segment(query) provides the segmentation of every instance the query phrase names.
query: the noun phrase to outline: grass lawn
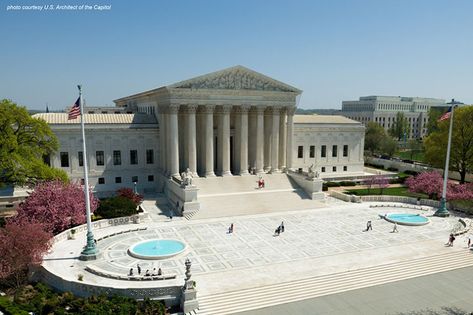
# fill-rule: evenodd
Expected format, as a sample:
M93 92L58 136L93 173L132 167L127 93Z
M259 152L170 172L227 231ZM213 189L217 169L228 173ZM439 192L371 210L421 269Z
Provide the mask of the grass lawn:
M399 158L403 160L411 160L411 152L409 151L402 151L395 153L394 156ZM417 151L413 154L412 159L412 160L425 163L425 160L424 151Z
M419 197L424 199L428 199L428 196L424 194L420 193L413 193L409 192L407 187L393 187L391 188L387 188L383 189L383 195L402 196L418 198ZM360 196L369 195L381 195L381 190L378 188L372 188L369 192L368 189L358 189L346 190L345 192L349 194L352 194Z

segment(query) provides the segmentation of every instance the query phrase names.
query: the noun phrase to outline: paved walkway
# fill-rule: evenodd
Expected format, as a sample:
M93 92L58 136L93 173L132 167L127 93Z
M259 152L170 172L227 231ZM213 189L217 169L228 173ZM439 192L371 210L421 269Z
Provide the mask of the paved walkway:
M112 227L100 229L95 232L96 238L132 228L147 227L146 231L124 233L98 242L98 247L103 254L101 259L92 262L70 261L79 255L85 235L77 234L77 239L56 243L51 254L46 257L44 265L66 279L74 280L88 264L126 276L130 268L140 263L143 270L156 267L158 262L139 260L128 255L127 248L140 241L155 238L171 238L184 241L188 246L186 253L159 262L164 271L183 276L185 257L191 258L193 278L197 281L199 294L203 295L274 284L280 282L282 278L288 281L353 269L361 268L443 253L447 250L443 245L457 219L453 217L444 219L433 217L430 224L418 227L399 227L399 233L391 233L392 224L380 219L378 214L397 210L393 208L370 208L368 204L334 204L329 208L214 219L190 221L184 220L170 220ZM85 272L83 281L97 283L112 283L116 286L129 286L129 281L111 281ZM272 235L282 220L287 230L278 237ZM363 232L367 220L373 220L373 231ZM235 228L234 234L228 234L227 229L232 222ZM402 209L403 212L420 213L417 209Z
M321 315L357 315L379 315L383 314L396 315L469 315L473 312L473 301L472 297L473 287L473 267L459 269L435 274L387 284L311 299L244 312L234 313L240 315Z

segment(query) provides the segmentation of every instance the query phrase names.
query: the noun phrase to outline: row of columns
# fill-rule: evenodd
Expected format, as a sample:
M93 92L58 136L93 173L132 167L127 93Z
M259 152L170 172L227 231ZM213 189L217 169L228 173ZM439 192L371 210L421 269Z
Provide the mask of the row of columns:
M214 114L217 114L217 164L218 175L225 176L232 175L230 167L230 138L231 134L230 125L230 117L233 107L235 112L234 146L234 171L239 175L248 175L249 162L253 162L257 173L267 171L278 172L287 167L291 169L292 163L293 123L294 107L285 108L274 106L269 107L257 106L252 107L248 105L238 106L225 105L221 106L205 105L200 106L192 105L181 106L177 105L159 107L160 137L160 144L161 150L159 167L166 176L179 176L179 135L185 135L184 143L185 149L181 155L187 168L196 176L198 164L198 142L202 151L199 157L203 159L201 175L208 177L215 176L214 165ZM201 119L200 138L197 143L197 113ZM249 135L249 115L252 116L254 134ZM253 145L249 149L249 137L255 137L255 141L250 141ZM183 126L179 126L179 111L182 115L181 122ZM249 161L250 154L255 160ZM180 127L185 129L179 132Z

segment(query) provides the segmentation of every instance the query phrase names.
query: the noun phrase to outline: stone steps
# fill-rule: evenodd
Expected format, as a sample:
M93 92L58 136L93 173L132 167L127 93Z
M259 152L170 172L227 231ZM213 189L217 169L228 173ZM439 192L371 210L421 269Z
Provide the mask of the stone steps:
M387 264L372 267L303 279L266 286L198 297L200 307L196 314L203 315L210 315L217 314L221 315L232 314L249 310L308 299L331 294L398 281L445 271L456 269L473 265L473 253L466 251L456 251L434 256Z

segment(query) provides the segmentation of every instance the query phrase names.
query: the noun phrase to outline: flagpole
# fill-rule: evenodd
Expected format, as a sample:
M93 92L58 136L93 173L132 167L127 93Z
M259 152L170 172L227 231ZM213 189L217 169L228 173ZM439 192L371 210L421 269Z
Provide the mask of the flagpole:
M81 121L81 131L82 135L84 175L84 190L86 210L87 228L87 243L80 255L80 260L96 260L98 252L95 243L94 236L92 232L91 218L90 203L89 188L88 179L88 168L86 146L85 138L84 115L83 105L82 98L82 89L81 85L78 85L79 93L79 101Z
M452 101L446 104L451 105L451 114L449 118L450 120L448 138L447 150L445 163L444 174L443 186L442 195L439 208L434 214L435 216L444 217L448 217L449 213L447 207L447 202L446 198L447 188L448 177L449 165L450 154L451 144L452 131L453 127L453 122L455 105L462 103L456 102L453 98Z

